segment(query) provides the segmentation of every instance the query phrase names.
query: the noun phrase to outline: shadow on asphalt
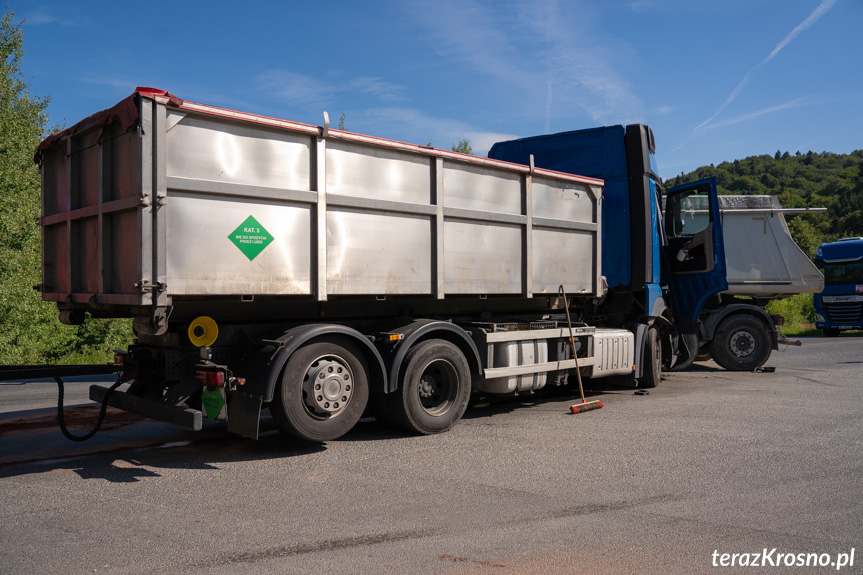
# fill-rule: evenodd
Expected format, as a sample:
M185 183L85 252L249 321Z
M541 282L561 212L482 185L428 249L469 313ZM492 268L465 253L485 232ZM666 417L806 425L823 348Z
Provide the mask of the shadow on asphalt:
M142 441L117 441L94 447L92 451L49 459L40 459L0 467L0 478L65 470L73 471L84 479L100 479L115 483L135 482L146 477L161 477L159 470L177 469L218 471L218 464L305 456L326 450L326 445L301 442L275 430L264 431L262 437L257 441L229 434L220 426L197 433L180 431L164 437L167 441L160 441L149 434L150 438ZM62 448L53 451L62 453ZM76 444L67 442L70 447Z
M121 412L111 413L105 421L105 430L99 432L91 443L74 443L63 438L56 426L56 413L45 409L41 419L35 422L31 416L21 429L12 429L9 424L17 416L25 416L27 412L5 414L0 433L7 445L6 454L0 460L0 478L68 470L85 479L95 479L118 483L136 482L144 478L162 477L159 470L181 469L218 471L218 464L309 456L326 451L328 444L305 442L280 432L267 412L262 415L260 439L252 440L229 434L224 423L208 423L202 432L190 432ZM547 386L533 393L525 393L512 397L486 396L474 393L463 419L471 420L509 412L562 404L561 411L569 412L569 406L581 402L577 384L562 387ZM367 416L351 432L336 441L343 442L387 441L415 437L414 434L382 424ZM635 393L624 377L595 380L584 380L586 401ZM722 370L708 365L696 364L689 371L713 372Z

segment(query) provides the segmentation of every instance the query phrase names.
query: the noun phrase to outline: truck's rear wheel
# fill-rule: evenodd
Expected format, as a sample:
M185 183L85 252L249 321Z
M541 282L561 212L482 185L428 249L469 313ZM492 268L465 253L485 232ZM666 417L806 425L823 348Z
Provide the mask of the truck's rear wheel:
M447 431L461 418L468 404L471 385L469 364L457 346L447 340L433 339L418 343L406 354L397 391L385 396L388 418L397 425L407 430L422 434L433 434Z
M285 367L270 410L278 426L284 431L296 437L310 441L326 441L335 439L350 431L360 418L367 404L369 391L366 365L363 356L356 346L347 340L315 341L298 349L290 358Z
M730 371L750 371L764 364L770 356L771 350L770 334L764 323L755 317L748 315L732 315L723 320L717 329L710 346L710 353L717 364Z

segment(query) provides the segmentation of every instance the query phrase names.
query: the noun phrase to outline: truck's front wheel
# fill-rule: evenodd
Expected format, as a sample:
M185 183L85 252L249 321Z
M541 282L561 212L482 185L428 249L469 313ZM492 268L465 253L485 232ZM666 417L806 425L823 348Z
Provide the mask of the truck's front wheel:
M400 427L421 434L433 434L443 432L451 428L462 416L469 400L471 386L470 369L465 356L457 346L447 340L433 339L418 343L407 354L403 364L398 391L385 396L389 418Z
M710 352L714 360L722 367L730 371L750 371L764 364L769 357L772 349L769 332L764 323L755 317L748 315L731 315L722 321L716 331L710 346Z
M639 382L637 387L646 388L654 388L661 382L662 358L662 348L659 330L654 327L650 327L646 333L643 352L644 356L643 376Z
M366 365L361 352L349 340L315 341L298 349L290 358L285 367L270 410L275 421L282 430L296 437L310 441L328 441L340 437L352 429L362 415L367 403L369 391Z

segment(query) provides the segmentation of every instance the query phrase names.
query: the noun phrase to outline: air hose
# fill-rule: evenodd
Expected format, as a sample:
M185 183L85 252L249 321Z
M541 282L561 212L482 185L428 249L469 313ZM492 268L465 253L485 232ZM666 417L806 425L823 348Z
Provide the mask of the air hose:
M110 396L123 382L121 378L109 388L102 401L98 418L94 428L89 432L82 436L73 435L68 429L65 422L64 411L64 402L65 386L60 376L55 375L54 378L58 385L58 420L61 431L65 437L72 441L81 442L88 440L96 434L100 428L104 420L106 413Z

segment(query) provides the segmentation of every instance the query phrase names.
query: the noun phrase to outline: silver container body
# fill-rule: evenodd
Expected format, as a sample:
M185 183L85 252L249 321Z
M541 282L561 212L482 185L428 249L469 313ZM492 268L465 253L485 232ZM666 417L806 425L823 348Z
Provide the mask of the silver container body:
M175 299L272 296L299 297L319 301L341 296L511 296L555 295L561 283L569 294L601 294L600 245L601 181L450 152L232 111L145 94L137 98L138 130L123 131L118 121L59 136L43 153L43 299L97 307L172 306Z

